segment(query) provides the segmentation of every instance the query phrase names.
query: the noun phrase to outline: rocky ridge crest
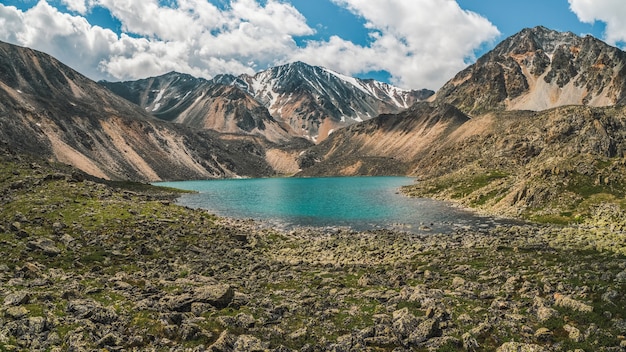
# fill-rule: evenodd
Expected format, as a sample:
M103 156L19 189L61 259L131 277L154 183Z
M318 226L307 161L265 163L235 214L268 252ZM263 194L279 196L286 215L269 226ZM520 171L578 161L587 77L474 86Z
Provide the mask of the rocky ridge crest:
M0 42L0 140L15 151L26 152L73 165L93 175L104 178L149 181L168 179L189 179L243 176L264 176L276 174L265 158L267 141L243 138L230 138L225 140L223 136L211 131L197 131L181 125L157 120L143 109L112 93L46 54Z
M626 100L626 53L591 36L580 37L570 33L562 33L542 27L530 28L508 38L467 68L460 72L436 93L436 100L454 105L472 116L479 115L489 111L518 110L530 110L539 111L566 105L607 106L623 104Z

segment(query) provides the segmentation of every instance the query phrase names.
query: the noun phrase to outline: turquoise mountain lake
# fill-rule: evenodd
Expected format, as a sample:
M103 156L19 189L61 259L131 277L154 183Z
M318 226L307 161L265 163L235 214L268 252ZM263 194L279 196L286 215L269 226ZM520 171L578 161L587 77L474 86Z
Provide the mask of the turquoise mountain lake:
M481 228L495 226L499 221L453 207L448 203L426 199L410 198L399 193L399 187L414 183L413 179L405 177L333 177L329 178L293 178L237 179L201 181L162 182L155 185L195 191L198 193L182 195L178 200L178 204L194 208L203 208L219 216L235 218L261 220L273 226L285 229L296 227L348 227L355 230L390 229L414 232L421 232L427 227L436 232L450 232L458 228Z

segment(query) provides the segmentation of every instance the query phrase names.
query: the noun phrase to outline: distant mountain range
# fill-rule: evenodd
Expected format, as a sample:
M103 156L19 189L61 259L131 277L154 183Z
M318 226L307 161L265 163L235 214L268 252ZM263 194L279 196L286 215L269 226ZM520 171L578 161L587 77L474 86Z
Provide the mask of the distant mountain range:
M403 90L385 83L372 80L363 80L346 76L321 67L311 66L301 62L296 62L262 71L253 76L245 75L220 75L211 80L207 80L173 72L162 76L135 81L121 82L98 82L103 86L145 109L158 118L183 124L195 128L208 128L219 132L261 135L273 141L283 141L293 137L304 137L316 142L323 140L333 131L351 124L370 119L382 113L396 113L408 108L414 103L429 98L434 92L427 90L413 91Z
M560 204L563 214L574 214L590 195L602 192L619 197L626 195L626 116L626 53L597 39L535 27L511 36L446 83L438 92L402 90L380 82L351 78L323 68L298 62L269 69L252 76L221 75L209 81L178 73L130 82L93 82L47 55L7 44L0 44L0 140L16 151L38 154L48 159L68 163L94 175L107 178L142 180L186 179L294 174L303 175L413 175L422 178L422 193L515 214L529 210L542 211L547 204Z

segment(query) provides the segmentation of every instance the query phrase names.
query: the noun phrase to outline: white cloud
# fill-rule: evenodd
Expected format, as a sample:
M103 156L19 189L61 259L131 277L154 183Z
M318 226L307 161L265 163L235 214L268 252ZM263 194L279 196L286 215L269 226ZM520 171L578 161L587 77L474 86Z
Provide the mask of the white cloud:
M0 33L0 39L12 43L36 49L49 53L80 72L91 77L101 77L103 73L98 70L98 63L111 52L111 44L117 40L117 35L108 29L90 25L85 18L60 12L45 1L41 1L37 5L25 12L21 11L14 7L7 7L0 4L0 24L3 29Z
M105 8L122 23L122 30L132 35L118 35L111 30L92 25L82 16L64 13L42 0L26 12L0 4L0 40L37 49L48 53L93 79L135 79L162 74L174 70L208 78L221 73L253 73L255 65L262 68L281 62L288 61L288 56L298 50L293 36L313 34L313 30L306 25L306 20L292 5L276 0L269 0L262 6L255 0L234 0L229 8L222 10L205 0L178 0L175 7L164 7L155 0L136 1L118 0L63 0L66 6L76 12L83 13L96 6Z
M593 24L596 21L606 22L605 40L610 44L615 45L621 42L626 42L626 21L623 20L626 18L626 3L622 0L568 0L570 5L570 9L577 15L580 21Z
M466 65L467 60L473 58L473 50L498 36L498 30L485 19L473 13L462 10L454 0L332 0L366 20L371 42L369 46L360 46L337 36L321 41L310 40L304 47L297 47L296 38L316 34L302 14L286 0L231 0L228 6L219 8L205 0L177 0L165 5L163 1L153 0L132 1L124 0L61 0L74 14L63 13L43 0L26 12L0 4L0 40L26 46L47 52L93 79L135 79L162 74L173 70L207 78L222 73L250 73L270 66L297 60L324 66L349 75L377 70L387 70L392 74L394 83L407 88L437 88ZM106 8L121 24L123 33L119 35L109 29L91 25L84 16L95 7Z
M87 12L88 8L86 3L85 0L61 0L61 1L69 10L77 12L84 15Z
M371 32L372 43L367 47L359 47L338 38L332 38L326 43L313 43L304 50L314 63L325 64L349 74L353 74L372 70L385 70L391 73L395 84L408 88L430 87L436 89L474 59L474 51L484 43L494 40L499 34L499 30L486 19L474 13L462 10L454 0L332 0L337 4L346 8L365 19ZM329 53L335 55L335 65L330 60ZM315 55L316 51L322 54Z

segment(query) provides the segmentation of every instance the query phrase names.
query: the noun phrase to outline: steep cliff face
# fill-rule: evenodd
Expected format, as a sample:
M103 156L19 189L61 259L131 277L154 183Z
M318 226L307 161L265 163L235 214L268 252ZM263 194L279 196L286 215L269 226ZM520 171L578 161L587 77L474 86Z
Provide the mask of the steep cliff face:
M569 105L608 106L625 103L626 96L626 53L591 36L580 37L570 33L563 33L550 30L543 27L526 29L502 42L493 50L482 57L443 86L436 94L436 101L449 103L472 115L476 115L495 110L528 110L539 111L555 107Z
M149 181L165 179L179 179L229 177L240 175L259 176L274 174L270 166L265 162L264 149L259 143L251 140L223 141L219 135L207 131L198 132L182 126L156 120L141 108L119 97L49 56L33 50L0 43L0 140L13 150L37 154L43 157L71 164L93 175L104 178Z
M209 81L175 73L133 82L99 82L123 97L141 106L156 117L181 123L197 129L206 128L221 132L251 134L265 137L272 141L281 142L293 137L303 137L315 142L321 141L335 130L362 121L370 119L382 113L395 113L406 109L414 103L430 97L434 92L426 90L416 91L403 90L382 82L356 79L319 67L311 66L301 62L297 62L262 71L253 76L220 75Z

